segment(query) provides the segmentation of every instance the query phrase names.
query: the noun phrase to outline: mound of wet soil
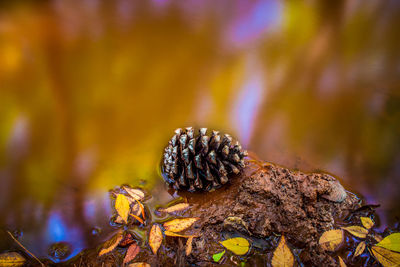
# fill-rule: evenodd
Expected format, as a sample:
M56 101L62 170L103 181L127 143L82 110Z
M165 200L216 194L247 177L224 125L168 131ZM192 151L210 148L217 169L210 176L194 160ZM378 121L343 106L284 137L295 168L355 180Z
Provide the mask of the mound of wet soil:
M187 259L189 263L202 265L210 264L210 254L222 249L217 245L221 238L221 233L227 237L240 235L252 240L254 249L268 254L275 248L280 235L284 235L295 252L297 261L306 265L337 266L335 260L318 245L319 238L324 231L334 228L335 220L341 220L360 207L359 200L354 194L345 191L338 181L333 177L327 174L314 173L308 174L271 164L253 161L249 163L243 175L234 179L232 184L208 195L187 195L189 203L195 204L190 210L190 216L200 218L196 226L201 236L195 240L192 255Z

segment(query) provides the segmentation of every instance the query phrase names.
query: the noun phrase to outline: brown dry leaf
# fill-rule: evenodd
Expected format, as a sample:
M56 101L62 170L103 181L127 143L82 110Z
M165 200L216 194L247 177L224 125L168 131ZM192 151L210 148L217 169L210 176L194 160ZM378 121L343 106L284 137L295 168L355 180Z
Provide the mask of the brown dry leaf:
M144 199L145 195L143 191L139 189L129 188L131 187L124 186L123 189L134 199L139 201L143 199Z
M0 266L15 267L23 266L26 260L25 259L23 256L16 252L6 252L1 254L0 255Z
M190 255L192 251L192 247L193 237L192 235L191 237L189 237L186 243L186 248L185 253L186 251L186 256Z
M123 264L125 264L131 261L136 257L140 250L140 248L136 243L132 243L127 250L126 254L123 261Z
M360 218L363 226L367 229L371 229L373 227L374 223L369 217L362 217Z
M118 214L122 219L126 224L130 210L130 206L129 202L126 197L126 196L122 194L118 194L116 198L115 204L115 208Z
M159 225L158 224L154 224L151 229L150 231L149 238L149 244L154 254L157 254L157 252L162 243L163 237L162 231Z
M396 267L400 266L400 253L394 252L390 250L380 247L376 246L372 246L370 252L375 258L375 259L385 267Z
M363 241L361 242L360 242L356 248L356 249L354 253L353 258L358 256L362 254L364 252L366 245L367 244Z
M190 205L187 203L181 203L174 205L167 208L163 208L159 209L160 212L171 213L172 213L180 211L187 209Z
M114 250L118 245L122 239L123 238L123 234L122 231L120 231L117 233L111 238L103 244L102 248L99 253L99 256L101 256Z
M138 262L130 264L126 267L151 267L150 264L142 262Z
M319 243L321 247L325 250L329 251L333 251L342 243L343 239L343 232L341 229L337 229L335 230L330 230L323 233L319 240Z
M135 204L133 205L131 209L131 213L136 215L137 216L141 216L142 212L142 210L140 204L137 203L136 200L134 200Z
M272 260L271 263L273 267L290 267L294 265L294 257L290 249L286 244L286 242L284 236L282 235L281 239L278 245L273 254Z
M192 237L197 237L197 235L186 235L180 234L173 232L169 231L165 231L164 233L166 236L179 237L189 238Z
M164 228L168 231L175 232L180 232L192 226L199 218L183 218L181 219L174 219L163 224Z
M338 256L339 262L340 267L347 267L347 266L343 260L340 256Z
M359 226L349 226L347 227L343 227L341 228L347 231L351 234L357 237L362 238L366 238L367 234L368 234L368 230L363 227Z

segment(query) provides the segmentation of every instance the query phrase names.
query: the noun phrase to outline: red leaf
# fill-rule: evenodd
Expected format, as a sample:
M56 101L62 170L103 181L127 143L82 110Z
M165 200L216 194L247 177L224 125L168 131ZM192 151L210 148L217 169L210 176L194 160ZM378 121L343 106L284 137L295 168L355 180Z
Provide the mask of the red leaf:
M131 245L130 245L126 253L125 257L123 261L123 264L125 264L131 261L136 257L140 250L139 246L135 243Z

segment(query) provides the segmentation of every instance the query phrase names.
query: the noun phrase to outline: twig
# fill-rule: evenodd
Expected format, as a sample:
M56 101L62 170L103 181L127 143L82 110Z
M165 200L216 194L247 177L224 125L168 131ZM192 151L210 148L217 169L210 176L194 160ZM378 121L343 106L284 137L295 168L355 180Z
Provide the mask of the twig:
M36 260L44 267L45 265L32 253L21 244L8 230L7 232L11 237L22 249Z

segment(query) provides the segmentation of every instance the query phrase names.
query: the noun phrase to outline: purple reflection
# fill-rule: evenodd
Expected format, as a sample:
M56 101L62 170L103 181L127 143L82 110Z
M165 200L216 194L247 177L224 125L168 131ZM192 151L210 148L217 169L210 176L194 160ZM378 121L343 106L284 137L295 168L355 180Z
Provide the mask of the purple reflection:
M281 4L277 1L263 0L256 2L249 10L247 7L248 3L247 1L243 2L237 6L238 12L240 14L236 20L230 25L226 39L230 45L235 44L233 45L242 46L252 42L256 40L265 33L268 26L276 26L280 21L282 10Z
M234 107L232 121L236 129L239 134L239 138L244 146L247 146L249 143L252 131L254 127L255 119L258 110L263 99L264 86L264 80L262 74L259 70L258 66L251 57L248 61L245 75L247 75L238 95L236 103Z

